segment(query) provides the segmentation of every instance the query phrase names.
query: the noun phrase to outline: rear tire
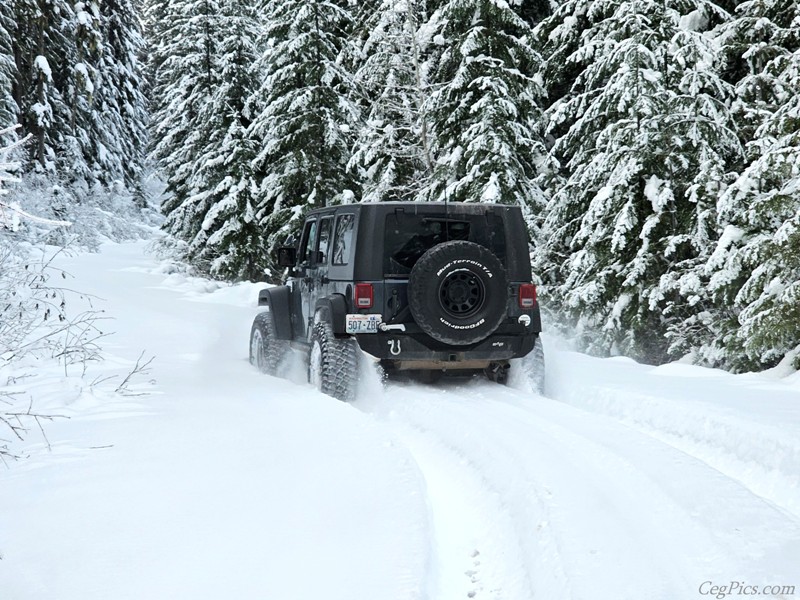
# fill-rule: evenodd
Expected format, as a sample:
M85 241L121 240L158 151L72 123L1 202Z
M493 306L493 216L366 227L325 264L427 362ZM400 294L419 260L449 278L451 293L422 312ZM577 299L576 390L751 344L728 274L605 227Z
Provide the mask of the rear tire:
M288 341L277 339L274 323L270 312L261 312L254 320L251 330L249 359L251 364L255 366L263 373L270 375L276 375L282 359L289 350Z
M335 338L331 324L323 321L315 323L312 335L312 343L309 359L308 379L320 392L345 402L351 402L355 400L359 375L359 349L355 339L349 337L345 338Z

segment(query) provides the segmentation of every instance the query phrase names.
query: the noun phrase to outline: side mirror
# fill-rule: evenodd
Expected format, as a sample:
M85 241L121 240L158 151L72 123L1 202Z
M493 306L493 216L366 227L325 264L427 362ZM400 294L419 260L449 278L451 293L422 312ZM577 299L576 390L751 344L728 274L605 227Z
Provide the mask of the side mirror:
M297 252L296 248L292 247L281 247L277 249L278 255L278 262L279 266L284 267L294 267L296 263L297 256Z

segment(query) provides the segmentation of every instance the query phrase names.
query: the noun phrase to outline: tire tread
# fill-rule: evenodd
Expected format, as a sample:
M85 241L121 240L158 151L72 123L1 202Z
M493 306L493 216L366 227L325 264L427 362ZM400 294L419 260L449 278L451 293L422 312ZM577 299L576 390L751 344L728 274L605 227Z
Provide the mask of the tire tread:
M417 262L409 277L408 294L409 306L416 323L424 332L440 342L451 345L467 345L481 341L495 331L507 314L506 299L507 282L505 270L499 260L487 249L473 242L459 241L443 242L428 250ZM441 268L441 261L454 259L463 257L465 252L476 252L476 260L494 263L491 267L500 283L495 293L502 294L502 308L495 314L486 314L487 326L476 330L444 332L436 320L436 314L428 312L425 296L428 291L427 285L435 278L437 269Z
M319 342L321 353L321 391L326 394L345 402L355 401L358 379L358 363L359 351L356 341L351 338L335 338L331 324L324 321L316 323L314 327L313 338Z
M251 330L250 359L250 363L259 368L260 371L269 375L276 375L281 362L288 350L288 342L277 338L275 327L271 314L268 310L257 315L254 320ZM252 339L256 329L260 332L262 339L263 364L257 364L257 360L252 351Z

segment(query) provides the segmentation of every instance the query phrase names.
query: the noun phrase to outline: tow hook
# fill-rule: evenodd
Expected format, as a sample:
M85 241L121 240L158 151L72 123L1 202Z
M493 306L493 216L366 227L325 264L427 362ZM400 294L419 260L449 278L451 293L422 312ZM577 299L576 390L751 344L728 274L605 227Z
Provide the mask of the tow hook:
M401 353L401 349L400 340L390 340L386 343L390 346L390 352L393 356L397 356Z
M531 323L531 319L529 315L524 314L518 317L518 323L522 324L524 327L528 327Z

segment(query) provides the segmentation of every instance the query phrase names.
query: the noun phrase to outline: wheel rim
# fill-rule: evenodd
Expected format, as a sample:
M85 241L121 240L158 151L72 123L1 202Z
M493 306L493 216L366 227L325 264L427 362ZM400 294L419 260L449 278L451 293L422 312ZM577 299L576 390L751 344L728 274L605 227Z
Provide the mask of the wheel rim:
M321 365L322 361L322 354L319 342L315 341L312 347L309 359L309 382L320 391L322 388L322 369Z
M467 269L460 269L451 273L442 281L439 291L439 297L441 306L449 315L460 318L470 317L482 307L485 297L485 287L479 277Z
M255 330L251 339L250 355L252 364L256 366L260 369L264 369L264 359L263 338L260 331Z

